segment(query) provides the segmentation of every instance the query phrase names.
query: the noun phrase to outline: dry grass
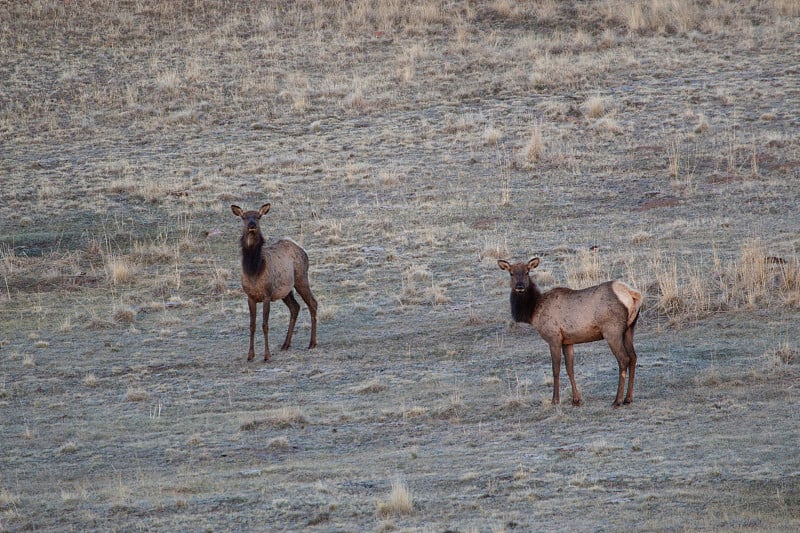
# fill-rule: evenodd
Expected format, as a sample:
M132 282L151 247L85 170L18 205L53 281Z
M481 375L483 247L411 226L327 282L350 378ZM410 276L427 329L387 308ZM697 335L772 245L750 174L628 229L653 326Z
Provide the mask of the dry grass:
M387 499L377 502L377 513L380 518L385 518L393 516L398 516L407 515L413 513L414 507L412 494L404 482L399 478L395 478L391 483L391 491Z
M560 501L559 528L673 531L687 525L712 531L797 531L797 474L785 466L795 460L796 330L800 291L796 205L800 149L791 120L799 115L792 65L799 64L797 2L778 0L733 2L641 1L340 2L42 2L0 2L4 81L0 86L0 175L0 439L4 454L0 494L0 530L245 528L372 530L532 531L552 522L552 501ZM637 403L611 411L616 365L601 342L575 349L584 407L550 406L551 370L546 346L527 326L509 324L508 279L496 268L496 258L542 258L541 285L580 287L619 277L641 289L646 302L638 325ZM318 349L306 350L310 323L302 309L291 350L274 350L272 361L245 363L249 313L239 285L238 227L228 205L274 204L262 223L269 238L291 236L310 253L312 286L321 304ZM379 488L398 471L400 488L416 488L404 515ZM284 304L271 304L270 344L280 346L289 317ZM255 349L264 348L258 321Z

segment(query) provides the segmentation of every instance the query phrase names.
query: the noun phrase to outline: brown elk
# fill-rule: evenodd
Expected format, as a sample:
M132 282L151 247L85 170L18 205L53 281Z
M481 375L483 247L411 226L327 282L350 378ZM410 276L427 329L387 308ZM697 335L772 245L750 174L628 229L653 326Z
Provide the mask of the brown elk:
M624 404L632 403L635 372L637 357L633 343L634 330L642 301L641 293L620 281L610 281L580 290L558 287L542 293L530 276L530 271L538 266L540 258L534 258L529 261L512 264L503 260L498 261L499 268L509 272L511 277L511 291L510 300L512 317L515 321L529 323L549 345L554 383L552 403L559 404L559 377L562 352L572 389L572 404L578 406L582 402L574 377L574 360L573 345L605 339L617 360L619 368L619 383L613 406L618 407L622 403L626 374L630 373Z
M293 294L295 288L308 307L311 318L311 336L309 349L316 347L317 303L310 289L308 274L309 262L307 252L290 238L283 238L270 244L266 243L259 224L260 218L268 212L271 206L268 202L258 210L244 211L238 206L231 205L232 212L243 220L243 227L240 242L242 254L242 287L248 298L250 321L250 339L247 361L254 360L254 338L256 323L257 303L263 302L263 319L262 328L264 339L264 361L268 361L270 357L268 338L268 324L271 302L281 299L290 310L290 319L287 334L281 349L286 351L290 346L296 321L300 307Z

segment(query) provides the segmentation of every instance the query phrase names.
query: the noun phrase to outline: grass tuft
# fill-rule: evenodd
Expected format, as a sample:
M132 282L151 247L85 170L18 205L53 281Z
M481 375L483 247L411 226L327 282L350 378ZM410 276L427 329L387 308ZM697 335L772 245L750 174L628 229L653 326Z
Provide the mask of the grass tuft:
M398 477L391 482L391 491L387 499L377 502L377 513L380 518L386 518L394 516L410 515L413 511L413 500L412 495L406 484Z

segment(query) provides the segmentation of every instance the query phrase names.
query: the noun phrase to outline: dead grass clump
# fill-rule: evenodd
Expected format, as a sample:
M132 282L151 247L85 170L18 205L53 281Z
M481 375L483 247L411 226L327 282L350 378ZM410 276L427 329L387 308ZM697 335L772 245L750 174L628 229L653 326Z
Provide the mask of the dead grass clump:
M689 0L651 0L649 1L623 2L620 8L624 14L626 24L630 32L642 35L651 34L665 34L684 33L696 28L703 21L704 13L697 3Z
M533 164L541 160L544 154L544 145L541 124L536 124L533 129L530 137L523 149L523 153L524 163Z
M446 288L440 284L435 283L431 279L431 273L426 267L418 265L413 265L406 268L400 296L400 302L405 305L438 305L449 303L450 299L446 294Z
M63 444L63 445L58 448L57 453L61 455L68 454L76 453L79 448L74 442L70 441Z
M771 277L772 265L766 261L766 248L764 243L761 239L756 238L745 241L741 246L741 258L732 265L732 276L733 286L731 292L732 297L736 299L734 303L739 303L751 308L761 304L767 304L769 300L769 292Z
M144 389L136 387L129 387L126 391L124 398L124 402L135 402L146 401L149 397L149 395Z
M105 269L107 277L114 285L127 284L132 282L136 276L136 267L126 258L121 256L109 255L105 258Z
M290 447L289 441L284 437L276 437L269 440L267 444L267 449L275 451L284 450L288 450Z
M210 292L214 294L223 294L227 292L228 288L228 282L232 275L231 269L214 268L211 274L211 280L209 286Z
M508 246L507 237L495 236L497 237L485 238L481 254L481 258L502 259L506 259L510 256L510 251Z
M602 117L606 115L610 109L610 102L608 98L599 96L593 96L588 99L582 104L581 109L586 117L594 119Z
M593 250L582 250L578 254L575 260L566 262L565 267L567 280L569 287L576 289L588 287L611 278L606 271L602 268L599 253Z
M359 394L373 394L382 392L386 390L387 386L381 382L378 378L375 378L365 383L355 387L352 390Z
M768 351L764 354L764 365L766 370L771 371L784 371L788 365L792 365L797 363L800 350L793 347L787 342L783 342L775 348Z
M294 407L285 407L270 413L267 417L260 419L255 419L244 422L239 426L242 431L252 431L263 427L285 429L297 426L301 426L308 423L306 416L300 408Z
M0 490L0 510L6 510L15 508L19 502L19 497L4 488L5 489Z
M507 384L508 388L503 405L505 409L514 410L528 408L530 405L530 393L529 389L531 384L530 380L520 380L518 376L513 381Z
M83 382L85 386L89 387L93 387L99 384L99 380L98 379L94 373L88 373L84 378Z
M137 313L136 309L129 307L123 307L115 310L113 317L115 322L121 324L129 324L133 323L136 319Z
M483 133L483 138L486 144L489 145L494 146L498 144L502 138L502 131L497 128L489 126L485 129Z
M393 480L391 484L391 491L387 500L377 501L377 513L380 518L386 518L392 516L399 516L411 514L413 511L413 498L411 492L403 481L398 477Z

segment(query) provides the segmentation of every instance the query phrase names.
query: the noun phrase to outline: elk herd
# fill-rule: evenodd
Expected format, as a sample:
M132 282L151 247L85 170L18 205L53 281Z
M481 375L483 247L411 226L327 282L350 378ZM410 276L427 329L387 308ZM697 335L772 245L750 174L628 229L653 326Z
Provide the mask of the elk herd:
M548 345L552 361L553 389L552 404L559 404L559 379L562 354L572 390L572 405L579 406L582 400L574 378L574 345L605 339L618 364L619 380L613 407L632 402L637 357L633 342L634 331L642 301L642 294L622 281L615 280L579 290L557 287L542 293L531 276L531 271L539 265L540 259L536 257L526 262L513 263L503 260L497 261L498 267L510 274L510 311L515 322L529 323ZM270 243L266 241L260 227L260 219L271 209L269 202L256 210L245 211L237 205L231 205L232 212L243 221L240 240L243 290L247 294L250 320L248 362L255 358L254 341L258 303L262 303L262 329L264 340L264 361L269 361L268 326L271 302L281 300L289 307L290 316L288 330L281 350L290 348L300 306L294 296L294 289L307 305L311 320L310 349L317 346L317 302L311 291L308 274L309 260L306 251L289 237Z

